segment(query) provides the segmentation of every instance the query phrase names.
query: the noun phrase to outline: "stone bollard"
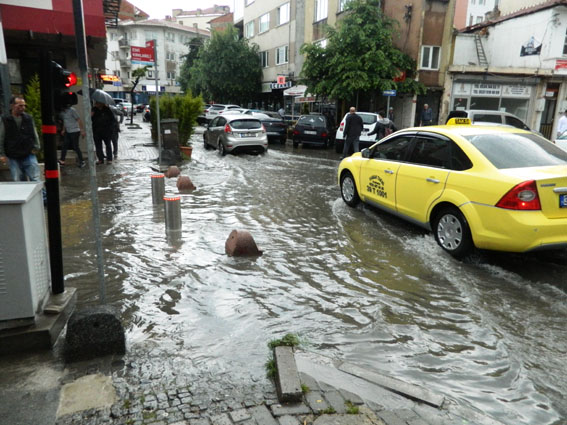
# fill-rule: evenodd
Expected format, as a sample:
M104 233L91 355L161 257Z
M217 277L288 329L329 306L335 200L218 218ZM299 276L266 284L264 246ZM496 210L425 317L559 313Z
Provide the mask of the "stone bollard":
M178 167L176 166L170 166L166 172L164 173L166 177L171 178L176 177L180 175L180 171Z
M154 205L163 203L163 199L165 192L165 183L164 174L152 174L151 177L152 201Z
M64 356L67 362L90 359L111 354L125 354L125 333L122 325L117 316L117 312L112 307L105 305L100 306L88 307L80 311L73 313L68 321L64 349Z
M192 191L196 189L196 188L189 177L187 176L179 176L177 180L177 187L180 193L187 193Z
M230 256L261 256L263 252L259 250L252 236L248 231L244 230L233 230L230 234L225 244L225 252Z

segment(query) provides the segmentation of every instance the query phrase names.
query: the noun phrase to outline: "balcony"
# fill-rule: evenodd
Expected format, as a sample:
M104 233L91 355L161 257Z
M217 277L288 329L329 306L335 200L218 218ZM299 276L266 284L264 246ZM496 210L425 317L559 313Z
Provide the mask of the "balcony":
M131 63L130 59L120 59L119 61L121 69L122 68L131 68Z
M126 39L119 39L118 42L120 48L129 48L130 46L130 44L128 40Z

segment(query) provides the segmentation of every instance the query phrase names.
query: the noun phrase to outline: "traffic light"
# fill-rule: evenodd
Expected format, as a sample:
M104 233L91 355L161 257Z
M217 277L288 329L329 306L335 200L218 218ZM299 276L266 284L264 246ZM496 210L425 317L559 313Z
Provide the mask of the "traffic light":
M52 71L53 93L54 107L56 111L61 111L65 106L78 104L77 94L71 91L70 88L77 83L77 78L75 73L65 69L56 62L52 61Z

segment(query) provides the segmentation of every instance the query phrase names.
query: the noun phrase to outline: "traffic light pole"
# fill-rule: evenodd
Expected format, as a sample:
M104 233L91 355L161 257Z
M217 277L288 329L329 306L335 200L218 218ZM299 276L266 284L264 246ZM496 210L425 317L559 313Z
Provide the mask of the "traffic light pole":
M40 84L41 90L42 131L44 146L45 184L47 195L47 206L50 262L52 287L52 294L60 294L64 292L64 282L62 252L61 221L59 198L59 173L57 161L56 128L54 118L53 97L54 99L53 68L50 53L41 50Z

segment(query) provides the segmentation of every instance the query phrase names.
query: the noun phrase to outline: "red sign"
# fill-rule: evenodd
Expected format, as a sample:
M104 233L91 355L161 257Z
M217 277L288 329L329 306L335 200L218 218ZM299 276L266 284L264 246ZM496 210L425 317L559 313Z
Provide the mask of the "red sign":
M285 84L286 82L286 77L284 76L277 76L277 84Z
M154 46L154 40L148 40L150 41L146 41L145 46L148 48L152 48L153 50Z
M567 69L567 60L556 60L555 70L566 69Z
M406 72L404 71L400 71L400 73L395 77L393 79L394 82L401 82L405 81L406 77Z
M154 63L154 48L141 47L131 46L131 61L134 63Z

